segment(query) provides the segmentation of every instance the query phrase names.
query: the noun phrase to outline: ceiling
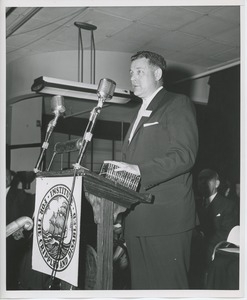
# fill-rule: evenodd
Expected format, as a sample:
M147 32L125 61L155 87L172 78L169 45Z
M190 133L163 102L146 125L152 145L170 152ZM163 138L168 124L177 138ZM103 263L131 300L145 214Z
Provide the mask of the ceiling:
M114 7L55 7L31 8L19 7L6 9L6 28L7 36L6 45L7 63L15 59L42 52L73 50L78 50L78 29L73 23L77 21L95 25L97 29L93 31L96 50L128 52L133 53L142 49L153 51L161 54L168 60L200 67L208 70L240 60L240 6L148 6L136 7L132 6ZM92 35L82 32L84 49L90 49Z
M181 64L185 64L198 69L202 72L231 64L238 63L240 59L240 6L147 6L97 7L28 7L7 8L6 13L6 45L7 63L16 59L34 54L55 51L78 50L78 29L73 23L82 22L98 27L93 31L96 51L97 56L97 50L133 53L139 50L148 50L156 52L164 56L166 60ZM128 104L120 107L113 104L105 108L99 119L118 121L120 120L129 121L134 113L132 106L136 103L130 102ZM66 116L81 113L76 117L88 117L91 110L95 103L90 101L76 101L66 98ZM91 35L89 31L82 30L83 49L91 49ZM49 98L45 103L44 112L49 114L51 110Z

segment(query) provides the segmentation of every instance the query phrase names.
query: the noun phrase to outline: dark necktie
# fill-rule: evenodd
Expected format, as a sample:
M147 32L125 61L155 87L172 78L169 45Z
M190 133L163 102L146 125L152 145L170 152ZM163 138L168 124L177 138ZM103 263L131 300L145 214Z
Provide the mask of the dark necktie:
M204 207L207 208L208 208L208 207L210 203L210 199L209 198L205 198L204 201Z

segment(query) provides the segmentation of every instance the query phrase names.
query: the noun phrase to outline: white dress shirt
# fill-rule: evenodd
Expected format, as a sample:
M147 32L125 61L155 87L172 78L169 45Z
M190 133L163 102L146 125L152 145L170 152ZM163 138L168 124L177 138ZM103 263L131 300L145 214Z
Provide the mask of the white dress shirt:
M145 99L143 99L143 101L142 105L139 110L135 121L130 134L129 139L129 143L130 143L132 139L136 129L140 121L143 116L147 116L146 111L146 109L156 95L163 87L164 86L162 86L158 88L152 95Z
M215 193L209 197L209 202L211 203L217 194L217 192Z
M10 186L6 188L6 197L10 188Z

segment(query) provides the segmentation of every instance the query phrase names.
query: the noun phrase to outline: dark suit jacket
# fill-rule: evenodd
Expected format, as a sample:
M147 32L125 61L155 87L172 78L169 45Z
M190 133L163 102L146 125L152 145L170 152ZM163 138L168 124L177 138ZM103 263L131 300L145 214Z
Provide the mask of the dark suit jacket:
M15 240L13 236L9 236L6 240L6 266L7 290L13 290L18 289L18 280L20 268L20 263L24 256L24 254L27 250L29 245L29 240L25 239ZM7 225L13 221L20 217L27 216L31 218L33 214L34 210L34 195L27 193L23 190L11 187L7 193L6 202L6 223ZM26 230L22 233L26 234ZM30 232L27 233L30 234Z
M123 145L123 161L133 164L137 164L141 172L141 179L140 192L147 192L154 195L154 204L139 204L127 216L125 222L125 234L140 236L173 234L186 231L194 227L195 223L195 209L194 196L192 188L192 179L190 171L194 164L198 147L198 135L195 111L193 104L186 96L169 92L163 88L150 103L147 109L153 111L149 117L142 117L142 118L129 145L128 140L133 123L128 132Z
M32 217L34 210L34 204L35 202L34 195L27 193L23 190L15 188L16 187L11 187L8 192L7 194L6 201L6 223L7 225L18 218L24 216Z
M238 214L237 203L233 200L225 197L218 193L213 200L206 209L202 209L199 215L201 225L201 229L205 236L208 252L209 259L213 251L216 244L222 241L226 241L229 233L232 228L238 224Z

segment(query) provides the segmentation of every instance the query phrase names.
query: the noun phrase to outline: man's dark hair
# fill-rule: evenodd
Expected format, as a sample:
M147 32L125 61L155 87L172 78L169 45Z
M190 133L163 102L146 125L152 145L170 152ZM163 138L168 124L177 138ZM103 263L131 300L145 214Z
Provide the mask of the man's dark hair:
M167 66L166 63L165 59L160 55L156 53L149 51L140 51L131 57L131 61L133 61L140 58L145 58L149 60L149 62L151 65L159 67L162 71L162 79L164 82L164 77L166 66Z
M217 172L215 170L209 169L204 169L199 173L198 177L201 178L207 178L209 180L216 179L214 180L219 180L219 176Z

